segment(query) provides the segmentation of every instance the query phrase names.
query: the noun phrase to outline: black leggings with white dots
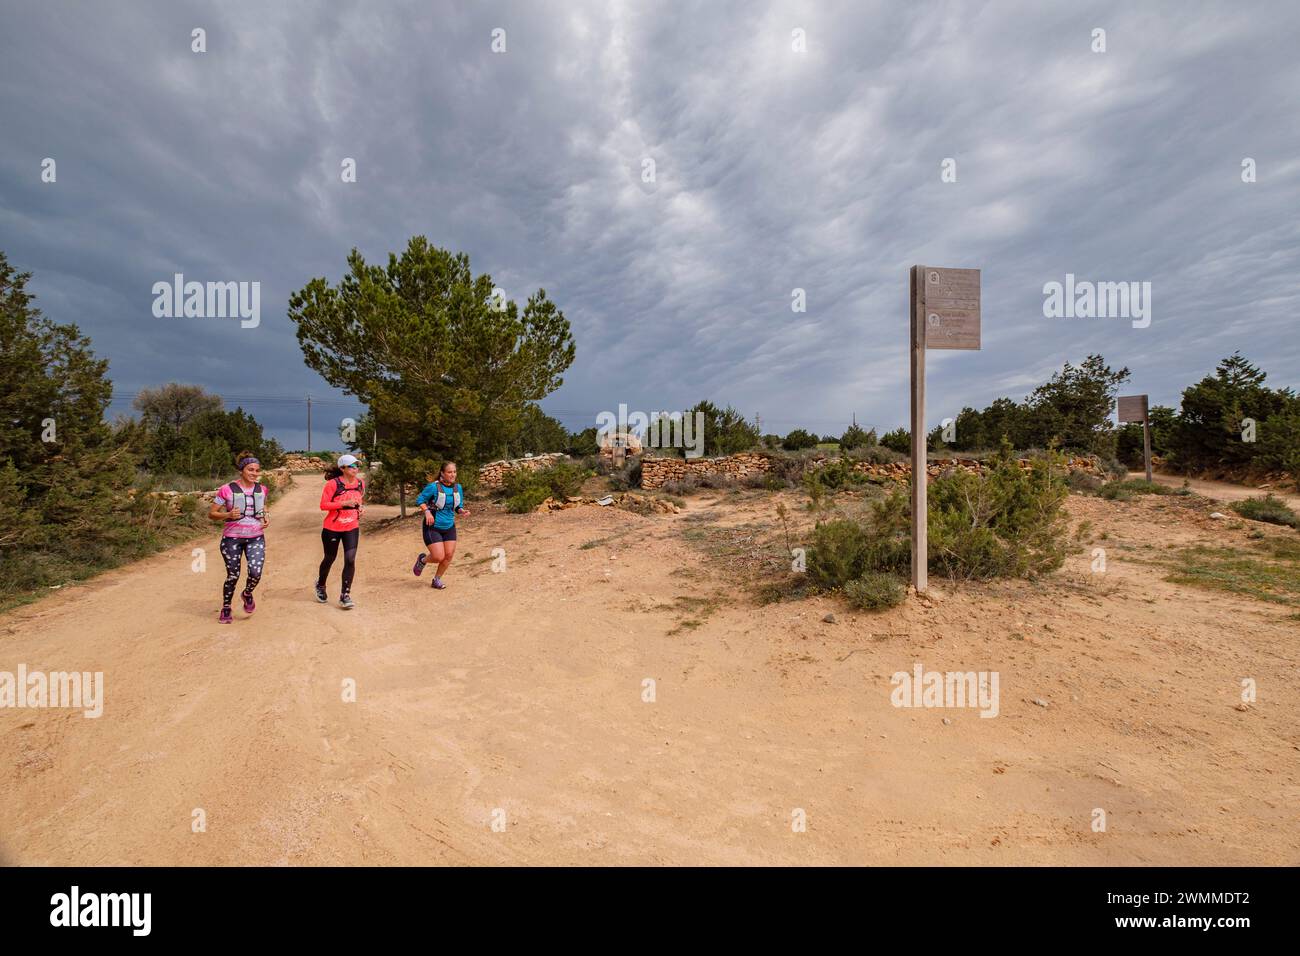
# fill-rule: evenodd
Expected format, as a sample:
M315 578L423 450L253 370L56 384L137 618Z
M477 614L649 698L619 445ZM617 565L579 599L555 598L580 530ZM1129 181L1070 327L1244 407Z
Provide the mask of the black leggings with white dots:
M261 580L265 557L265 540L263 535L253 538L222 537L220 547L226 568L226 577L223 587L223 607L229 607L238 584L241 566L241 556L246 554L248 567L245 592L251 594Z

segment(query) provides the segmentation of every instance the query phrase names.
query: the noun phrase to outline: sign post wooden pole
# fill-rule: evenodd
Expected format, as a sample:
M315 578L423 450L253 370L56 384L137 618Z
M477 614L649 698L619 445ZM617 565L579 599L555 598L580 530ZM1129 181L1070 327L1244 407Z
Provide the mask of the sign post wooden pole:
M1144 455L1146 479L1149 484L1153 481L1151 454L1151 448L1149 420L1145 416L1143 421L1144 439Z
M927 491L927 465L925 417L925 374L926 318L924 303L924 277L922 267L914 265L911 270L911 318L910 357L911 379L911 467L912 483L911 494L912 516L911 551L912 583L918 593L924 591L928 586Z
M925 424L925 353L928 348L941 349L978 350L980 346L980 270L941 268L913 265L910 275L910 316L912 525L911 543L912 583L918 593L925 591L928 583L927 486L927 434Z

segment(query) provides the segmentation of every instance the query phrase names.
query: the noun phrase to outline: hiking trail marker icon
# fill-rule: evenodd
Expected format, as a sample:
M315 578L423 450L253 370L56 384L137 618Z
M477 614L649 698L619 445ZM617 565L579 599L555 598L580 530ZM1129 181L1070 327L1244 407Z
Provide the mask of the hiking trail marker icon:
M910 271L911 450L912 476L912 583L918 593L924 592L928 585L927 560L927 432L925 426L925 349L976 350L981 349L980 270L915 266Z

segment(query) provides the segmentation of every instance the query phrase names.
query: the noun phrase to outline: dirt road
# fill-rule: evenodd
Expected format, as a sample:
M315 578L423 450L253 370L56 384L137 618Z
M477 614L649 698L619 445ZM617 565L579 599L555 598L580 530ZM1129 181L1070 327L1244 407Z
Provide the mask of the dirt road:
M1185 480L1191 491L1208 498L1226 502L1238 501L1261 496L1270 493L1286 502L1293 508L1300 508L1300 495L1285 491L1255 488L1226 482L1202 479L1185 479L1181 476L1153 473L1153 481L1173 487L1182 487ZM1133 471L1127 476L1131 479L1145 479L1145 472Z
M378 527L395 509L370 509L362 538L353 612L317 604L310 593L320 552L317 478L303 477L272 510L266 573L255 615L223 627L215 622L222 573L214 536L205 542L208 570L196 574L188 545L0 616L0 669L103 671L106 702L98 720L64 709L0 709L0 857L23 864L913 863L1231 864L1300 862L1294 809L1300 801L1296 622L1272 605L1165 584L1162 571L1136 559L1142 549L1226 534L1223 527L1187 528L1150 500L1127 503L1071 498L1070 511L1106 531L1107 572L1091 573L1086 550L1049 582L966 586L880 614L854 614L829 598L756 606L679 534L702 511L727 504L693 499L684 515L649 517L589 506L546 515L475 514L461 525L461 551L441 593L409 573L419 537L414 520ZM998 670L1001 713L892 707L890 677L921 662L927 670ZM745 500L736 512L745 520L770 521L771 502ZM1259 702L1238 711L1243 677L1257 681ZM506 570L492 572L492 548L504 548ZM355 681L356 702L344 700L345 680Z

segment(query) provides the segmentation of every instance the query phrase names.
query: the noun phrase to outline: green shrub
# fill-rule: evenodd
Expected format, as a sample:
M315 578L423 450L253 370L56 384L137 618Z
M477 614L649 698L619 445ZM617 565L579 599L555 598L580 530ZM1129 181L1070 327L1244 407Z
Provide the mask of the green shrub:
M957 469L934 480L929 487L928 530L928 567L953 578L1027 577L1059 568L1070 548L1063 506L1067 493L1060 457L1040 457L1025 470L1013 459L1008 445L989 460L983 475ZM822 588L843 588L868 573L898 573L910 571L910 496L901 489L872 503L870 517L863 522L841 519L817 524L807 555L809 579Z
M1293 528L1300 528L1300 516L1281 499L1270 493L1262 497L1233 502L1229 507L1239 515L1247 519L1281 525Z
M731 488L735 487L735 481L728 475L721 473L706 473L699 478L699 483L701 487L718 490Z
M781 447L788 451L796 451L816 447L818 440L817 436L810 433L803 429L794 429L782 440Z
M797 487L802 483L803 477L808 461L813 459L797 454L779 454L770 456L767 474L770 480L767 485L771 490Z
M1006 441L1000 451L986 463L982 476L959 470L938 478L931 484L928 529L930 566L955 578L1025 577L1060 568L1069 549L1063 505L1067 495L1063 463L1058 455L1035 459L1026 470L1014 458Z
M399 501L399 487L392 470L381 465L378 470L371 469L368 473L362 476L366 486L366 500L370 503L388 505L397 505Z
M827 588L836 588L858 578L866 569L866 555L868 530L855 521L846 518L817 524L813 533L813 540L806 555L807 569L810 579L820 586Z
M881 435L880 446L906 456L911 450L910 430L901 427Z
M1098 494L1108 500L1129 500L1136 494L1171 495L1177 494L1182 495L1190 494L1190 490L1186 487L1178 489L1156 482L1149 482L1144 479L1132 479L1132 480L1108 482L1099 489Z
M851 606L863 610L878 610L899 605L904 599L907 591L900 578L895 575L875 572L867 572L859 578L848 582L843 588L844 594Z
M886 464L907 460L907 454L896 451L881 444L871 444L854 448L847 452L847 456L856 461L863 461L874 464Z
M673 495L686 495L691 493L698 489L699 485L698 479L693 475L688 474L681 479L677 479L664 482L661 487L664 492Z
M855 470L852 461L846 458L834 458L826 461L820 467L807 469L803 477L804 482L811 490L814 485L821 491L831 493L867 483L866 476Z
M507 510L513 513L524 513L533 510L549 497L558 499L578 494L582 484L594 473L577 463L560 461L547 468L533 470L517 469L506 472L502 489L505 497Z
M632 488L641 486L641 461L639 457L635 457L626 461L621 468L609 467L608 473L610 488L615 491L626 491ZM590 470L581 465L576 465L581 470Z
M1113 479L1125 479L1128 473L1128 468L1120 461L1116 458L1108 458L1102 459L1102 466L1104 471Z
M813 539L806 556L806 566L810 579L819 586L828 589L840 588L868 572L902 572L910 569L910 504L906 495L898 493L872 503L871 515L865 523L843 518L821 523L814 528Z
M1070 491L1084 493L1100 494L1104 486L1103 480L1098 476L1081 471L1071 471L1066 478L1067 485Z
M521 488L515 493L507 497L505 503L507 510L512 513L526 513L534 510L551 495L544 485L529 485Z

